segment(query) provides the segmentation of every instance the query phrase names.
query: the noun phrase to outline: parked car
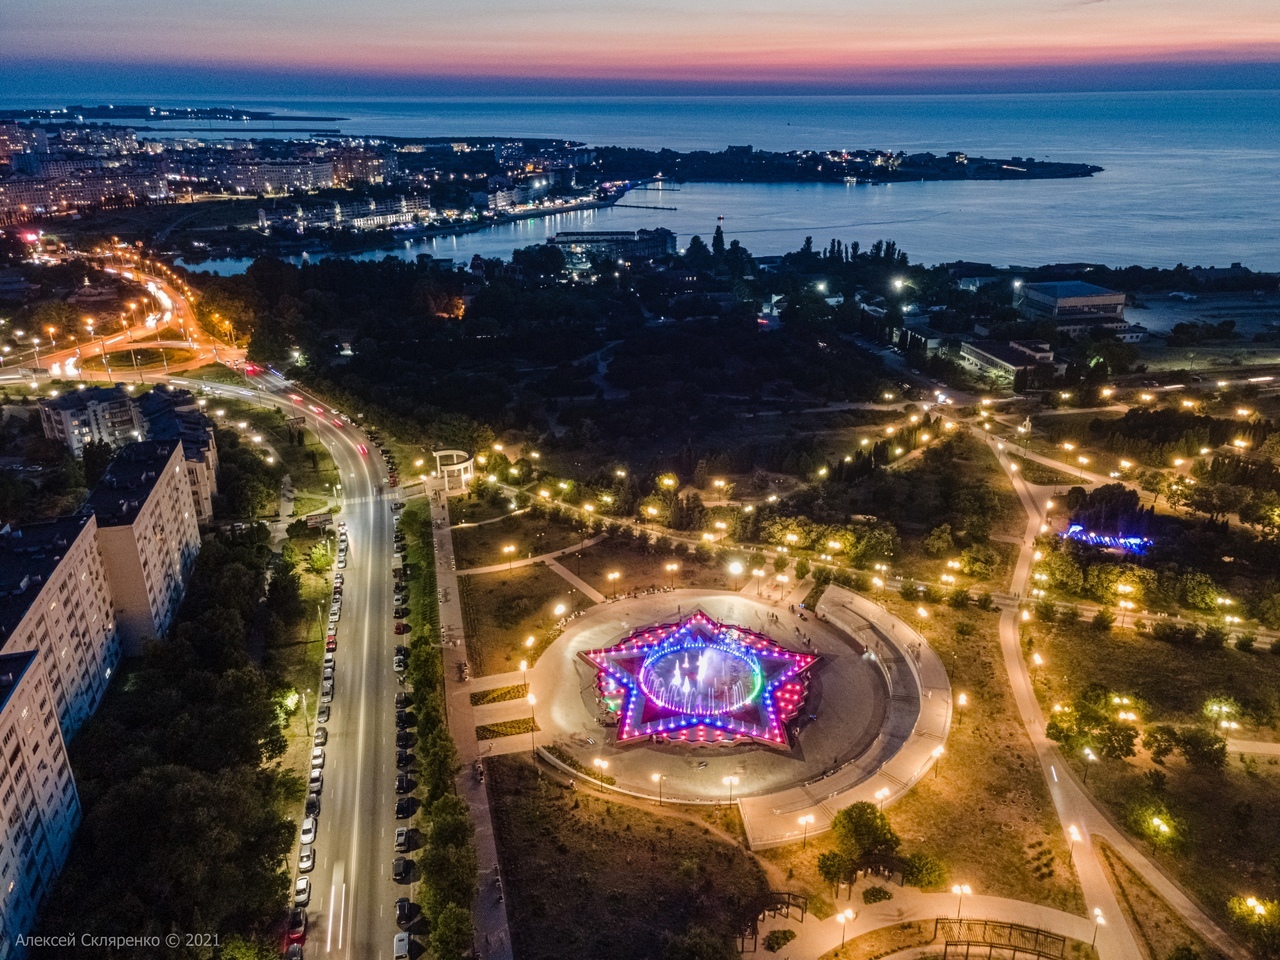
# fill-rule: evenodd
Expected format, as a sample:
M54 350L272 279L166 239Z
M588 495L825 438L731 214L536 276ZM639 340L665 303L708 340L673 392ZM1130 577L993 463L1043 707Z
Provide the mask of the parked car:
M330 707L327 705L321 705L317 714L317 723L328 723L330 716Z
M300 872L309 872L314 868L315 862L315 854L313 845L308 844L300 847L298 867Z
M305 815L309 817L316 817L320 814L321 802L320 793L310 792L305 803Z
M395 655L398 657L407 658L410 652L408 646L401 644L397 644L394 649Z
M412 726L414 722L413 717L407 710L396 710L396 725L398 729L406 729Z
M396 737L396 744L399 749L408 749L413 746L415 738L414 732L410 730L402 730L397 732Z
M325 762L325 752L323 747L317 746L313 748L311 759L311 765L313 769L322 769Z
M407 659L398 656L393 659L393 669L398 673L404 673L407 669Z
M317 831L317 821L315 817L306 817L302 824L300 835L300 842L305 845L314 843Z
M407 692L401 691L396 693L395 698L395 707L398 709L406 709L411 703L411 697Z
M393 616L398 619L405 619L409 614L409 608L406 606L398 606L394 608Z
M406 794L411 792L413 788L412 781L408 774L402 773L397 775L395 786L395 790L397 794Z
M305 941L308 919L306 910L300 907L295 907L290 911L288 923L288 940L292 943L300 943Z
M326 641L326 651L331 652L336 651L337 645L337 639L335 634L328 634Z
M326 665L323 669L322 680L327 681L331 681L334 679L335 669L333 665Z
M284 955L284 960L303 960L304 955L301 943L292 943L287 948Z
M413 914L413 905L411 900L407 897L400 897L395 902L395 912L396 922L398 926L406 926L411 922Z
M309 778L309 790L314 793L318 793L322 792L323 784L323 777L321 769L312 769Z
M413 762L413 756L407 749L397 749L396 763L397 769L405 769L411 766Z
M393 939L393 960L410 960L410 939L407 933L402 932L396 934Z
M396 819L407 819L413 816L415 805L413 799L406 797L402 797L396 800L395 811L395 815Z
M299 877L295 883L294 888L294 905L297 907L304 907L308 905L311 897L311 884L309 878L305 877Z
M394 633L397 635L403 635L410 632L410 626L402 621L396 623L394 627Z
M400 883L406 882L409 876L410 870L410 863L408 859L404 857L397 857L393 862L392 876L394 881Z
M410 828L406 827L398 827L395 832L394 849L398 852L407 852L410 848Z
M327 680L322 683L321 700L322 704L331 702L334 694L334 684L332 680Z
M327 742L328 736L327 727L323 726L318 726L313 737L313 743L317 746L324 746Z

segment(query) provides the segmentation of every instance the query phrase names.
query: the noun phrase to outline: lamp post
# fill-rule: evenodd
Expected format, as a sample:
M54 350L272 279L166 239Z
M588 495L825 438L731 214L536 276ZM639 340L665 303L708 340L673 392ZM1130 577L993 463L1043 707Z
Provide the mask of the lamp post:
M609 765L608 761L601 758L594 758L592 762L598 772L597 774L599 781L600 788L603 792L604 784L603 778Z
M1094 930L1091 942L1091 947L1095 947L1098 930L1098 928L1106 924L1100 908L1095 907L1093 912L1094 916Z
M847 908L836 916L841 925L842 936L841 941L840 951L842 951L845 944L848 925L856 916L855 912L851 908Z
M512 571L513 560L516 549L515 545L509 545L502 546L502 553L508 557L509 571Z
M944 746L939 745L932 751L932 755L935 761L934 766L934 779L938 777L940 766L940 761L945 751Z
M875 792L874 797L876 800L879 808L882 812L884 801L890 796L890 788L884 787Z
M807 848L807 833L809 826L815 821L815 817L812 813L798 817L798 823L803 827L802 840L802 849Z
M616 571L612 571L607 574L607 580L609 581L611 588L611 598L616 599L616 582L621 576L620 572Z
M519 668L522 674L522 681L527 691L528 687L527 673L528 665L527 660L521 660L519 663Z
M1081 834L1077 826L1073 824L1068 827L1069 841L1069 857L1073 857L1073 851L1075 843L1081 840Z
M735 561L730 564L728 569L733 579L733 589L736 590L738 578L743 573L743 565L739 562Z
M740 782L740 778L737 776L727 776L722 779L722 782L728 787L729 795L729 803L733 804L733 788Z
M659 797L659 806L663 806L663 789L662 785L664 780L666 779L665 775L658 773L651 774L651 780L658 785Z
M961 915L963 899L964 896L973 892L970 885L964 884L959 885L955 885L951 888L951 892L958 896L957 919L959 919Z
M674 589L674 582L676 574L680 568L680 564L673 562L665 564L665 569L670 578L670 585L671 589Z
M757 596L761 596L761 589L762 579L765 575L765 571L762 569L752 569L751 573L752 577L756 579L757 589Z
M531 739L531 755L536 760L536 719L535 715L536 697L530 692L527 696L527 701L530 707L531 725L530 731Z
M1098 756L1088 747L1083 748L1083 754L1086 760L1084 776L1084 784L1087 786L1090 764L1098 762Z

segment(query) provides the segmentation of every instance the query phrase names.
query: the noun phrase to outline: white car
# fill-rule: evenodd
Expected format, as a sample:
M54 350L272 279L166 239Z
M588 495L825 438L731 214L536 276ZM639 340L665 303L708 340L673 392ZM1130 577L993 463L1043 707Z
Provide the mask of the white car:
M300 835L300 841L302 845L308 845L315 842L317 830L317 820L313 817L306 817L302 823Z
M394 960L409 960L410 956L409 950L410 942L409 933L401 932L394 935L393 946L393 956Z
M315 854L313 845L306 844L301 846L299 854L299 859L298 868L300 872L309 872L314 868L315 862Z
M312 769L322 769L325 762L325 752L323 747L318 746L313 748L311 760L311 765Z
M309 792L318 793L322 792L323 784L323 775L321 770L317 768L313 768L310 773L309 782Z
M304 907L309 904L311 893L311 885L308 877L301 877L295 882L294 889L294 906Z

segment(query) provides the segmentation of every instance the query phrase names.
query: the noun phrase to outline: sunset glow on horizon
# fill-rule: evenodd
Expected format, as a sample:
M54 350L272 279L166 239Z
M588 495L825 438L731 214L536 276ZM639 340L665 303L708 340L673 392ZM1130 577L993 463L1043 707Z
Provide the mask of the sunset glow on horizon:
M1153 62L1230 63L1280 61L1280 5L1268 0L1228 0L1211 6L1196 0L1034 0L996 0L978 5L958 0L925 0L911 8L883 0L854 5L832 0L800 0L799 4L714 0L692 9L665 2L610 7L574 0L522 4L499 0L462 9L433 4L418 8L395 0L370 0L355 7L326 0L307 5L216 0L193 8L144 0L126 7L95 0L55 0L8 11L5 41L11 63L186 65L194 69L290 71L389 77L452 76L645 79L672 81L762 81L818 83L916 71Z

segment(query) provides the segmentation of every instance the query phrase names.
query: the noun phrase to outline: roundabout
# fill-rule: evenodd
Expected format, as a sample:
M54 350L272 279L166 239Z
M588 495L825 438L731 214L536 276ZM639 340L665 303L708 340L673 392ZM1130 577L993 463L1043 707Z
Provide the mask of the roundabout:
M798 840L802 829L820 832L839 808L861 799L884 803L907 789L938 757L950 719L950 692L941 663L917 634L873 604L834 586L814 613L802 616L738 592L679 590L601 603L571 622L528 672L529 690L536 694L537 741L543 759L601 787L669 803L697 804L738 803L753 847Z

